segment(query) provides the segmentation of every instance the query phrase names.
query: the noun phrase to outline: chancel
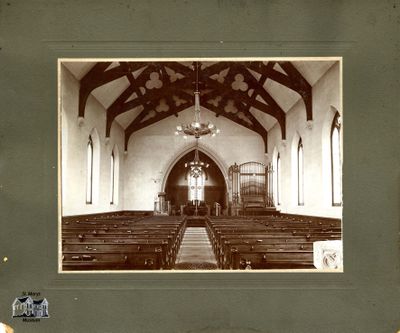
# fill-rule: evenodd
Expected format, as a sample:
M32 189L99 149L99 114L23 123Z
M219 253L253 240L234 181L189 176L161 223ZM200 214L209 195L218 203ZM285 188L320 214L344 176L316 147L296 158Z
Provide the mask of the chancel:
M195 271L299 269L342 270L342 133L341 58L205 59L111 59L97 60L59 59L60 177L60 271L81 271L191 270Z

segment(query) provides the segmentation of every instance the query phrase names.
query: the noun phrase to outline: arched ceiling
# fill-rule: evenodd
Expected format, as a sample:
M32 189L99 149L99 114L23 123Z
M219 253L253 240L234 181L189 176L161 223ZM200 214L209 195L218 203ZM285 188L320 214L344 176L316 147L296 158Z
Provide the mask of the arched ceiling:
M286 139L286 113L300 98L304 102L307 121L312 119L312 87L334 63L334 61L224 61L216 62L202 61L199 76L201 96L201 106L215 113L217 117L222 116L261 135L266 145L267 132L277 121L281 127L282 139ZM106 138L110 135L111 125L116 120L125 130L125 149L131 135L141 129L178 113L194 105L194 83L196 75L192 62L165 61L149 62L134 62L130 61L108 62L62 62L80 82L79 101L79 117L84 117L87 98L92 94L107 110Z

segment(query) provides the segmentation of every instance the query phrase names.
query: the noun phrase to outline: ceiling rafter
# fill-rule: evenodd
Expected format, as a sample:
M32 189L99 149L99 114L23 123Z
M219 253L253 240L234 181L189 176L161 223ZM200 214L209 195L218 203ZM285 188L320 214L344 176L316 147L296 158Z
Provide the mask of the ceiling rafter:
M138 69L146 65L145 63L141 63L129 62L129 71L125 65L119 65L108 70L107 69L111 64L111 62L97 62L93 67L80 81L78 115L80 117L84 117L85 113L85 109L87 100L91 92L95 89L105 84L120 78L126 75L130 72Z
M201 103L203 107L219 115L221 115L251 130L256 132L262 136L268 132L265 129L254 116L250 113L246 113L242 102L236 101L232 98L233 101L236 102L239 108L236 114L228 112L224 110L225 105L221 104L222 100L221 99L220 106L216 106L212 104L207 101ZM251 125L237 115L241 111L252 123ZM184 92L180 92L179 94L182 98L189 99L191 96ZM229 94L227 99L230 97Z
M146 107L154 110L155 111L157 105L155 104L154 100L149 100L143 104L143 109L145 109ZM140 88L137 87L137 95L138 97L142 97L145 95ZM143 110L142 110L140 114L139 115L142 120L145 116ZM149 66L149 68L152 68L153 70L157 70L160 69L155 66ZM134 83L136 83L134 79L132 78L131 84L133 85L137 85ZM165 79L162 81L164 85L165 83ZM162 70L159 70L160 74L162 74L161 71Z
M148 65L145 70L141 72L137 78L135 79L132 73L127 74L127 77L130 83L130 84L121 94L109 107L107 110L106 136L106 138L110 136L111 127L113 122L118 115L126 112L122 109L126 101L131 97L133 93L136 93L137 97L138 98L144 95L141 93L140 87L146 82L147 76L153 71ZM126 63L125 66L129 67L129 63Z
M125 90L109 108L107 111L107 131L106 136L109 136L111 125L117 116L123 113L133 109L141 105L144 105L149 102L160 99L173 93L177 89L182 86L183 87L188 84L187 79L181 79L169 84L166 88L162 89L156 89L148 91L143 95L141 91L136 98L130 101L126 102L134 91L135 87L141 87L149 78L144 76L143 78L139 79L139 77Z
M141 97L130 101L125 103L122 107L121 112L125 112L131 109L148 100L154 99L167 94L168 93L172 91L181 89L185 87L187 87L187 85L191 83L189 78L183 78L172 83L167 87L163 89L156 89L148 91Z
M247 94L249 97L251 99L246 102L248 103L244 103L242 100L243 109L246 113L250 113L253 117L253 115L250 111L251 106L252 108L252 104L256 99L258 95L257 90L258 89L250 88L247 90ZM266 76L265 75L261 75L259 82L260 85L264 85L266 78ZM252 90L251 92L249 91Z
M154 104L150 103L147 103L147 104L143 106L143 109L137 117L130 123L126 129L126 132L131 132L132 134L136 131L138 126L146 117L147 115L148 117L151 111L156 112L155 107L154 109Z
M188 67L178 62L163 62L164 66L169 68L187 77L195 78L194 77L194 71L192 70Z
M269 62L266 66L261 62L246 62L245 65L250 69L260 74L266 75L267 78L279 83L296 92L301 96L305 104L307 120L313 120L312 109L312 87L308 82L292 63L288 61L280 61L278 62ZM273 70L273 66L268 66L272 63L274 64L278 63L287 75L284 74L274 69Z
M248 94L250 98L253 102L255 101L258 95L257 91L258 90L254 89L253 90L250 94L248 91ZM260 79L259 80L259 84L263 86L265 82L267 79L266 75L261 75ZM251 106L252 108L252 104L248 103L245 106L246 109L249 113L250 111Z
M190 107L194 105L193 96L186 93L180 90L176 90L176 88L172 83L172 87L169 86L163 95L159 96L160 99L165 98L168 102L169 110L167 111L156 113L155 106L151 102L155 99L150 99L146 101L146 105L140 113L131 123L125 130L125 147L127 150L127 145L129 141L130 136L134 133L139 130L155 123L161 120L173 115L177 116L179 112L183 111ZM169 91L169 90L179 97L187 101L177 106L171 98L171 94L165 93ZM143 121L153 110L156 114L152 117L144 121ZM185 86L184 82L179 84ZM182 79L177 82L184 80Z
M308 82L290 61L282 61L278 63L291 78L295 79L295 89L302 97L305 104L307 116L307 120L309 121L313 120L312 105L312 87Z
M230 67L228 67L229 69L226 75L222 84L226 86L227 86L226 94L222 95L222 100L221 98L220 105L225 109L228 105L228 100L232 100L234 104L238 99L233 96L228 92L231 92L232 88L232 83L234 80L234 74ZM222 68L227 65L229 65L227 63L223 63L221 64ZM218 68L220 74L220 72L221 68ZM223 70L227 68L222 69Z
M262 112L266 113L277 119L281 127L282 139L286 139L286 116L283 110L276 103L276 102L271 105L266 104L254 99L250 98L247 93L232 90L231 88L227 89L225 85L215 80L207 78L206 81L207 86L214 87L219 92L218 95L222 97L228 95L234 100L239 100L244 102L248 104ZM263 97L264 93L269 94L265 90L261 89L257 89L258 94L259 92ZM254 79L257 84L259 83ZM271 101L273 101L271 96ZM251 75L250 73L247 74Z
M235 106L239 106L238 110L236 114L225 111L225 106L222 99L220 103L221 107L215 105L208 102L209 98L202 98L207 101L202 102L203 107L213 112L217 115L221 115L230 120L242 126L259 134L262 138L265 145L265 152L267 152L267 137L268 133L267 131L251 112L247 112L242 102L232 99L235 103ZM238 116L240 112L244 114L252 123L251 125L243 119ZM184 98L188 98L191 96L184 92L180 92L180 96ZM208 93L208 97L212 97L212 93ZM218 92L215 96L219 96ZM228 93L227 99L230 97ZM207 97L206 95L202 97Z
M222 71L228 68L230 68L230 62L218 62L216 63L211 65L205 68L201 71L203 76L208 77L218 74Z
M127 151L128 142L132 134L141 129L153 124L170 116L178 113L188 108L194 104L190 101L191 102L186 102L174 108L170 107L168 111L156 113L155 116L144 121L142 121L153 109L150 108L142 111L134 121L126 128L125 133L125 151Z
M247 114L245 106L241 106L243 107L243 110L246 115L252 122L256 132L259 133L263 140L264 144L264 152L267 153L268 153L268 132L265 128L257 119L251 112L247 111ZM241 103L242 105L244 104L242 103ZM241 110L240 108L239 111Z
M222 113L220 108L206 101L203 105L204 107L213 112L218 113L228 119L248 129L257 133L262 137L264 144L265 152L267 152L268 145L267 144L267 140L268 132L258 121L251 113L246 113L245 109L239 108L237 113L241 112L252 121L252 125L242 119L236 114L231 113L224 111Z
M269 93L265 89L263 85L255 78L243 64L238 64L234 67L237 69L238 73L243 75L245 79L249 84L257 93L266 102L268 106L274 110L274 114L272 116L276 118L280 126L282 139L285 140L286 138L286 114L284 111ZM250 101L250 105L261 111L264 111L261 109L265 108L265 104L255 99L256 100Z
M219 112L221 113L219 114L242 126L250 130L255 131L254 127L247 122L242 119L239 118L232 113L229 113L225 111L221 112L220 111L219 107L217 107L210 103L207 102L203 103L203 106L209 110L216 113Z
M170 61L165 62L120 62L115 66L109 69L112 62L97 62L80 81L79 102L79 117L84 117L86 103L89 95L94 89L125 76L129 80L129 85L114 101L107 109L106 137L110 137L111 125L119 115L139 107L143 108L127 127L125 131L127 140L136 131L172 115L178 116L178 113L194 105L192 85L194 81L194 70L186 64ZM270 61L266 63L260 61L234 62L223 61L214 63L200 70L200 80L203 84L202 105L216 114L217 117L221 115L260 134L266 144L266 129L251 111L251 107L275 118L281 127L282 139L286 139L286 113L265 88L265 83L269 79L281 84L298 93L302 98L306 106L307 120L312 120L312 87L292 63L288 61ZM160 112L157 108L163 98L170 110ZM161 80L161 87L156 85L148 86L148 81ZM231 99L238 111L226 110L226 106L230 107ZM284 73L273 68L275 64L279 64ZM176 96L182 100L179 105L173 96ZM211 101L216 98L219 99L217 105ZM159 77L150 75L154 72L158 73ZM137 75L133 73L142 69ZM241 85L240 80L248 86ZM149 116L152 111L157 113ZM259 77L253 73L259 73Z

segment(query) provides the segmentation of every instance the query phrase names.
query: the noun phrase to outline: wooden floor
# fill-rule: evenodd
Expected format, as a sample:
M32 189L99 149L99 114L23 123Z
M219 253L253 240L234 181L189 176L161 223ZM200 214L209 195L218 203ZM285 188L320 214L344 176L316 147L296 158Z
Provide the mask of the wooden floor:
M184 234L180 249L179 250L175 264L174 269L217 269L217 262L205 227L187 227Z

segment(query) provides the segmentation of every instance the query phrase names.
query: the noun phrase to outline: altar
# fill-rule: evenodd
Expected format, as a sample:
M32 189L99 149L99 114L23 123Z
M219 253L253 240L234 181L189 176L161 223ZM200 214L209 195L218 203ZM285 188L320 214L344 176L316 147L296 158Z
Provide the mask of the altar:
M196 200L190 200L192 201L188 201L186 205L182 205L181 208L181 213L182 215L195 216L201 216L210 215L210 206L205 203L204 201Z

